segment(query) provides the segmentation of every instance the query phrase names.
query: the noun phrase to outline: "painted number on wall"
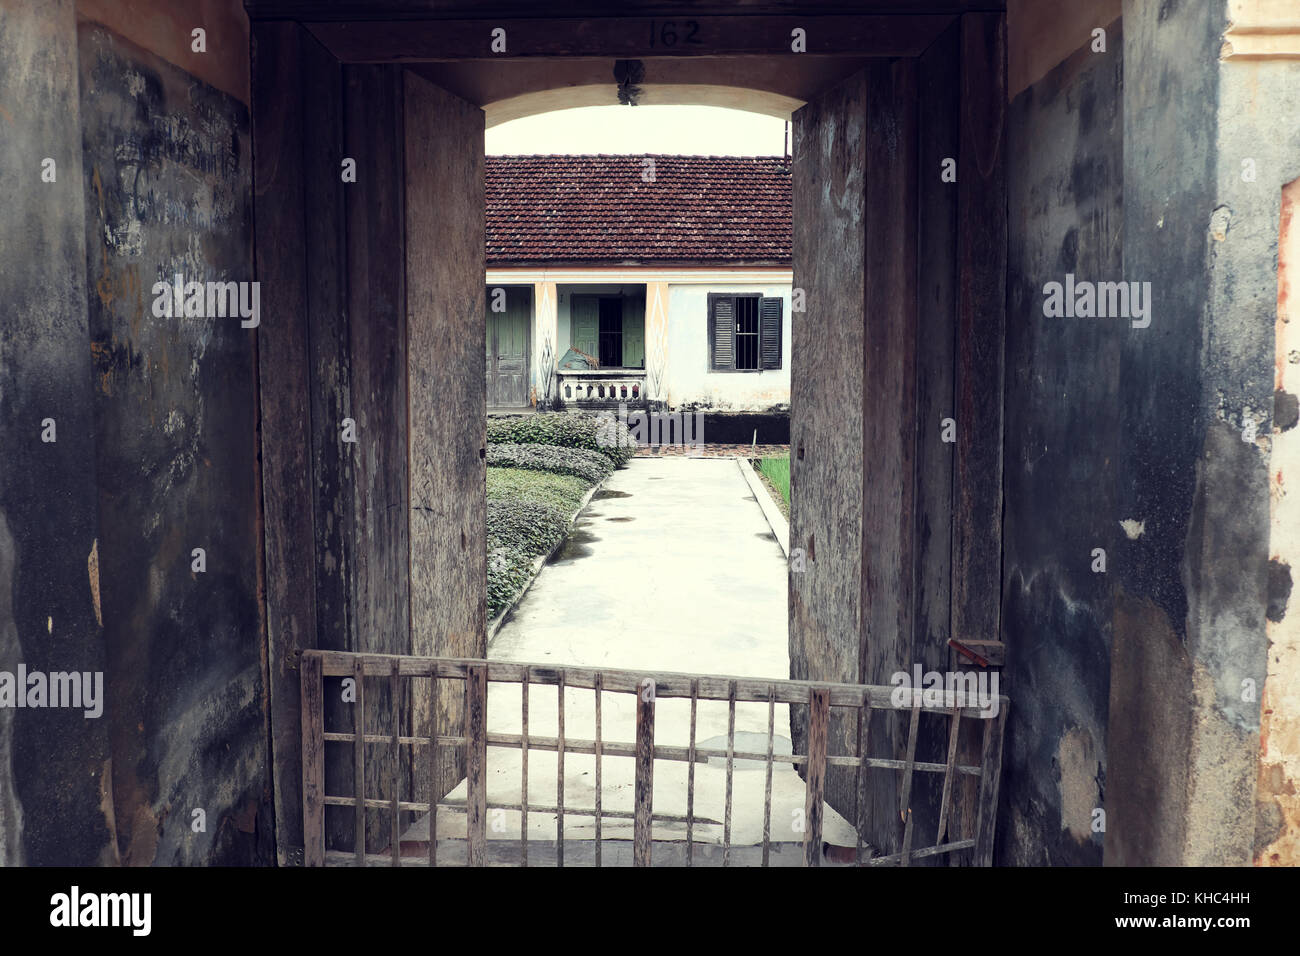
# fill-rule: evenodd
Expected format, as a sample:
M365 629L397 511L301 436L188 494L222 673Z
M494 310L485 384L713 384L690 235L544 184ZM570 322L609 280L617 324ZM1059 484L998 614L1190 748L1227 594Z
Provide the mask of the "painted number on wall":
M678 33L678 22L672 20L662 21L650 20L650 47L654 48L656 44L668 48L674 47L680 42L690 44L700 44L704 42L698 38L699 25L697 21L691 20L682 22L682 32Z

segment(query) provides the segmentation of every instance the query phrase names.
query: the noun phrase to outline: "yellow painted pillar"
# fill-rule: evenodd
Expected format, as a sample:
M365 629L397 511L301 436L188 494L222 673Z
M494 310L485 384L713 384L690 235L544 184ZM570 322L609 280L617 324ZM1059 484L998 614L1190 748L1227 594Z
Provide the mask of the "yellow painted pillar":
M533 383L531 403L535 408L550 409L556 397L556 369L560 357L557 353L558 343L558 320L556 284L552 282L534 282L533 287L534 316L533 359L532 379Z
M668 357L668 308L669 286L668 282L649 282L647 286L645 322L646 376L646 396L649 400L668 403L670 399L665 375Z

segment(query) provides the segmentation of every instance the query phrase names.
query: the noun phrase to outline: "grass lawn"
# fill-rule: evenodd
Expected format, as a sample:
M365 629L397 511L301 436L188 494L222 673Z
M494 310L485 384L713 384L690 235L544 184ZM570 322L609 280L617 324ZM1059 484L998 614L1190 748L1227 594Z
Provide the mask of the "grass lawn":
M789 455L779 457L758 459L758 470L780 494L788 508L790 500L790 464Z
M750 459L758 476L782 514L788 520L790 516L790 468L788 453L784 456L755 459Z

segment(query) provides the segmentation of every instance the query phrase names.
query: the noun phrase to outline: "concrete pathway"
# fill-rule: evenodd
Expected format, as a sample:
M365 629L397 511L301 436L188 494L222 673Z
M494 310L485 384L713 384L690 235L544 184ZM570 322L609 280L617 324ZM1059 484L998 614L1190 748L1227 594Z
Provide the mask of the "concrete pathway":
M727 459L635 459L611 477L578 520L566 547L546 566L488 650L491 659L646 671L672 671L784 679L789 676L785 559L735 461ZM739 847L763 840L765 761L735 761L731 842ZM726 783L725 758L695 764L695 840L705 844L723 842ZM565 840L592 840L595 818L571 811L595 806L595 757L568 753L565 758ZM801 842L805 786L790 765L774 764L770 831L773 842ZM629 819L604 819L601 839L629 840L632 836L633 760L607 756L602 759L602 809L629 812ZM522 756L516 749L488 748L488 801L519 801ZM655 765L654 812L685 816L687 764L659 759ZM630 694L602 694L602 740L635 741L635 700ZM687 746L689 739L690 702L661 699L656 706L656 744ZM736 707L736 750L767 751L768 704L741 704ZM494 683L489 689L489 732L520 733L520 689ZM594 738L594 691L569 688L565 697L565 736L569 740ZM556 754L529 753L529 795L533 804L556 805ZM554 687L531 687L529 699L529 736L555 736L559 695ZM697 714L696 746L726 748L727 702L700 702ZM490 839L519 839L520 813L490 810ZM853 845L854 830L827 806L825 838L842 845ZM555 840L555 813L529 813L529 840ZM774 711L775 752L791 753L788 708L779 704ZM463 816L439 813L439 837L464 837ZM684 840L685 823L655 823L654 840ZM464 783L448 800L464 801Z

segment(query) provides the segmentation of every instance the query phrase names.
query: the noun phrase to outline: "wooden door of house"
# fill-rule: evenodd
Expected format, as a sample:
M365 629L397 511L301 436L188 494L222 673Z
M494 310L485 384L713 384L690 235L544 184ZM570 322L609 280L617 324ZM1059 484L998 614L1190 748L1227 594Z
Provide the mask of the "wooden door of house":
M521 408L528 405L528 346L531 305L527 290L507 290L505 312L487 312L487 391L489 407Z

